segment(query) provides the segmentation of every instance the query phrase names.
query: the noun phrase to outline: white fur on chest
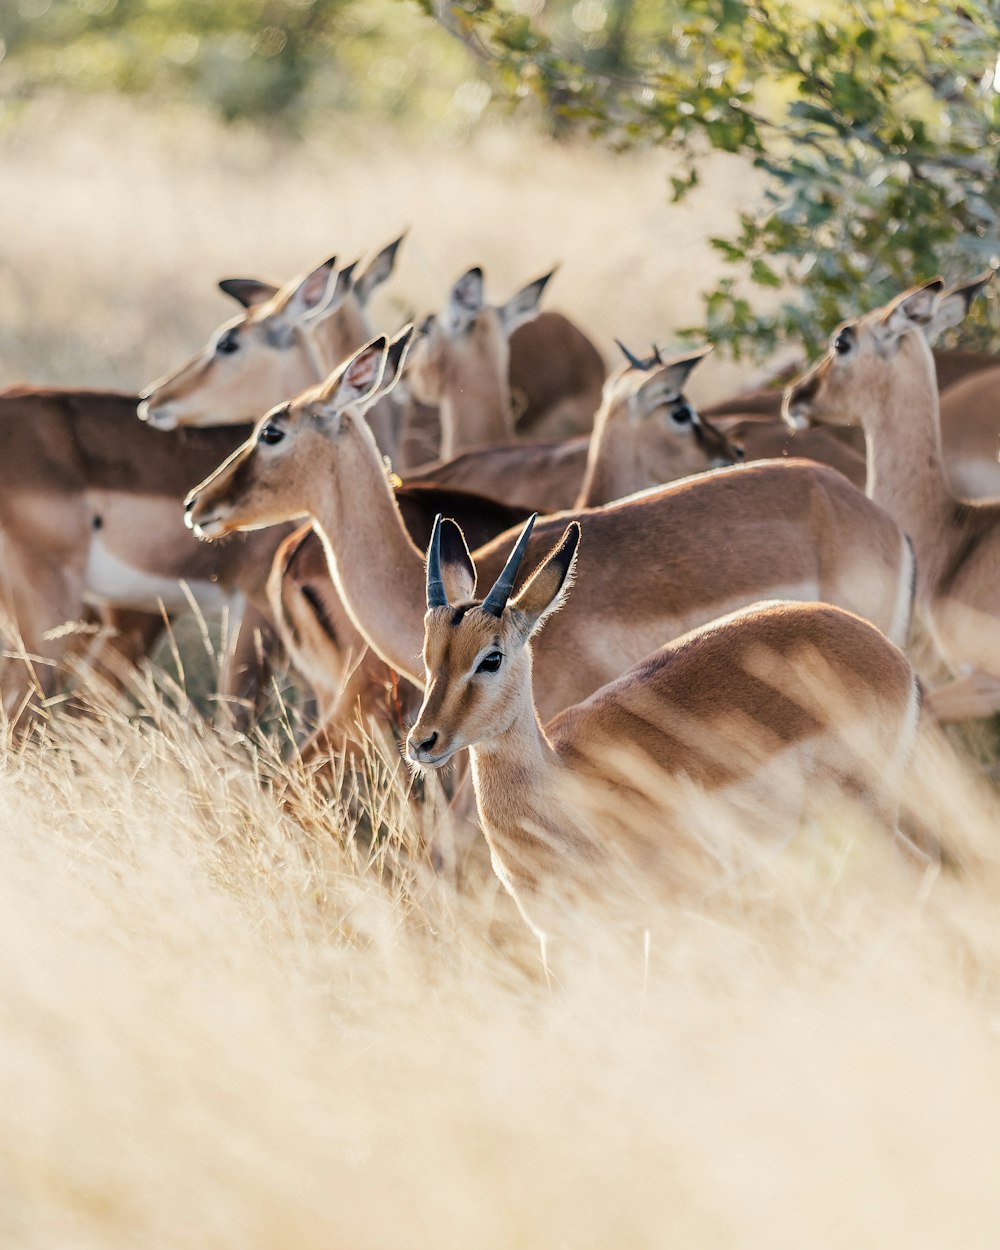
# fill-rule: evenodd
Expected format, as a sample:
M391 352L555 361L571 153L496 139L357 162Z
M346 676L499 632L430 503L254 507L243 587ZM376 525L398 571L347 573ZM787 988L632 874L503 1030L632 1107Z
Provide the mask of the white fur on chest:
M156 576L134 568L109 550L97 532L92 535L85 574L85 597L91 602L142 611L159 612L161 603L168 612L183 611L191 606L179 580ZM187 584L199 606L207 615L219 612L233 601L215 582L194 580Z

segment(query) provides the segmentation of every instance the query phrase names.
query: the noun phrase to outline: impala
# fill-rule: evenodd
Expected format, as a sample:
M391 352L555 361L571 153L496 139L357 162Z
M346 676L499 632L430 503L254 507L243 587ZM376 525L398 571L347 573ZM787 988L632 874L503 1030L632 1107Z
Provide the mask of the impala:
M373 294L391 275L404 235L383 248L357 277L355 264L338 271L335 256L280 288L254 279L225 279L218 285L244 307L242 314L217 328L202 352L150 385L140 396L139 417L162 431L183 426L213 426L251 422L265 409L327 376L331 368L372 337L365 310ZM394 455L400 434L401 414L391 404L372 414L372 425L385 453Z
M908 543L893 521L836 472L808 462L782 461L718 470L578 515L588 541L580 565L585 588L542 637L536 658L540 709L546 717L582 698L668 639L735 608L768 597L826 600L859 612L895 640L905 640L909 626L913 564ZM206 539L309 515L322 537L334 582L356 626L384 661L415 684L421 684L423 559L406 532L383 461L359 409L397 374L406 334L388 349L384 337L367 346L323 384L265 415L251 438L187 498L187 522ZM507 534L479 549L477 561L487 576L497 576L512 543ZM536 558L567 520L552 517L537 525L530 554ZM620 571L641 564L644 576L622 576Z
M940 278L904 293L888 305L842 326L833 335L828 355L785 394L786 419L798 425L827 422L861 425L868 447L868 495L894 517L913 542L917 560L916 600L937 650L956 680L930 697L930 706L942 720L1000 711L1000 504L958 500L951 490L943 464L934 363L926 336L958 323L991 275L987 273L969 284L944 293Z
M3 704L12 715L33 689L44 696L52 693L68 640L63 625L81 619L87 605L126 610L142 609L158 634L164 613L187 611L190 603L181 581L207 613L228 607L233 625L238 627L244 604L253 610L234 637L222 683L222 693L244 695L257 672L255 628L267 629L266 578L271 556L283 534L253 535L211 552L193 541L183 525L182 499L191 479L205 472L245 436L245 428L158 433L135 420L135 396L96 391L19 387L0 393L0 569L0 607L6 619L5 648L21 658L8 658L2 667Z
M510 440L514 434L514 417L509 380L509 339L515 329L537 317L539 302L552 272L532 282L502 305L486 304L482 271L479 267L468 270L453 284L443 313L427 317L419 345L414 349L406 379L415 399L438 409L440 425L440 455L446 460L468 447Z
M543 944L555 925L559 904L582 892L600 895L621 852L645 874L672 873L685 826L683 803L691 785L716 796L759 832L780 836L798 827L808 799L827 798L830 783L863 801L895 831L897 783L915 742L919 708L917 684L907 658L868 621L825 603L760 604L699 628L663 647L543 727L534 704L530 640L566 597L580 544L582 526L575 521L517 594L514 587L533 524L528 521L506 564L484 598L476 599L477 570L458 525L438 520L428 550L424 628L425 697L407 740L406 755L419 768L438 769L460 751L469 748L478 810L496 873ZM647 568L619 560L615 569L623 584L647 577Z
M644 361L623 348L629 364L607 380L592 434L554 443L511 443L474 449L446 461L437 461L408 474L407 481L427 481L458 486L543 512L600 505L630 493L741 459L741 453L709 422L703 420L685 397L683 388L690 373L707 356L708 348L664 361L658 352Z

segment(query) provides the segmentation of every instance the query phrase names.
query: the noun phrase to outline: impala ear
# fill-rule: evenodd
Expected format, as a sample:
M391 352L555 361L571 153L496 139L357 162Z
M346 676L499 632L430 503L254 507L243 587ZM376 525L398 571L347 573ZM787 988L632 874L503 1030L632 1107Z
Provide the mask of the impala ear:
M444 519L440 525L440 572L449 604L463 603L474 597L477 583L477 573L462 530L454 520Z
M229 278L218 281L218 287L223 293L235 300L245 308L250 308L266 302L274 297L280 289L276 286L259 280L248 278Z
M942 278L936 278L921 286L914 288L898 297L890 306L882 320L882 326L893 339L914 329L923 329L933 322L943 285Z
M451 289L445 313L445 322L448 333L453 335L462 332L484 307L484 294L483 273L481 268L475 267L466 272L456 281Z
M580 524L574 520L566 529L558 545L538 568L509 605L513 620L519 623L525 640L538 629L545 619L562 605L572 583L581 533Z
M670 360L659 366L651 365L651 370L635 393L640 396L643 411L650 412L664 402L669 402L680 398L689 376L697 366L712 350L711 346L707 346L694 353Z
M385 363L387 341L384 335L373 339L330 376L320 393L320 403L327 414L341 411L346 407L367 401L377 390Z
M291 289L281 310L282 319L296 321L303 319L312 314L326 302L331 288L331 277L336 264L336 257L331 257L296 283L290 285Z
M414 336L414 326L410 323L404 327L389 344L385 356L385 363L376 393L379 398L391 391L402 376L407 355Z
M925 334L931 342L941 333L960 324L968 313L975 298L992 279L993 271L987 270L969 283L955 287L941 295L932 320L925 328Z
M305 315L310 322L319 322L339 308L353 287L353 275L358 262L353 263L337 271L335 278L331 277L327 283L326 295L318 304Z
M523 288L500 308L500 315L506 333L509 337L516 329L537 317L541 298L546 286L557 270L553 270Z
M409 230L382 249L358 277L354 285L354 293L361 307L365 308L374 292L390 277L394 269L397 253Z

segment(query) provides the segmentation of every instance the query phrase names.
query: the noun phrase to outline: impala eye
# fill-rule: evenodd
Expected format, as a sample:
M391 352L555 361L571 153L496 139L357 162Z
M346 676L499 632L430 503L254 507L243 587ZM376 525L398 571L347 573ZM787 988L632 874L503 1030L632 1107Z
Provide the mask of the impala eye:
M285 431L279 426L268 424L263 427L259 434L259 441L271 445L279 443L285 436Z
M690 424L693 418L693 413L691 408L686 402L682 401L671 410L671 417L674 422L680 425Z
M221 337L216 344L216 352L222 354L231 354L239 350L240 345L235 333L231 331Z
M839 332L834 341L833 348L835 353L842 356L847 354L851 349L853 345L853 340L849 331L846 330Z
M480 662L476 670L477 673L496 673L499 669L501 665L503 657L502 653L498 651L494 651L487 654Z

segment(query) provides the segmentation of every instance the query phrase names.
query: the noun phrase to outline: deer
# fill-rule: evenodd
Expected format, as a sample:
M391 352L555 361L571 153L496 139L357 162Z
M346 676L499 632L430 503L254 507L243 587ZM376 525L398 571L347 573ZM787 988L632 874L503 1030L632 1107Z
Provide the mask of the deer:
M587 584L541 638L536 657L539 709L545 718L582 699L665 641L720 615L763 598L821 599L858 612L895 641L905 641L909 627L914 566L909 544L895 523L838 473L809 461L774 461L717 470L575 514L588 538L581 566ZM391 343L377 337L321 384L265 414L246 443L187 496L185 518L196 534L211 542L233 532L309 517L322 538L333 582L357 628L385 663L417 686L422 686L422 625L411 592L423 595L423 559L404 526L388 474L361 410L396 380L412 328ZM497 577L514 539L507 532L477 550L476 560L487 576ZM528 552L533 559L570 518L558 515L538 522ZM619 576L633 556L647 572L643 579Z
M703 421L683 392L688 377L709 352L707 347L665 360L657 349L647 358L638 358L619 342L628 363L607 380L592 435L545 443L516 442L472 449L451 459L433 462L405 475L408 482L432 481L440 485L455 485L543 512L600 505L630 493L703 470L737 462L743 454L709 422Z
M423 652L425 697L406 739L405 755L417 770L440 770L460 752L468 750L480 820L496 874L543 947L558 926L560 906L604 893L622 855L645 876L676 873L691 786L717 798L758 833L794 832L816 792L826 801L831 785L864 804L874 818L896 832L898 784L915 745L919 713L918 685L906 656L868 621L825 603L785 602L752 605L681 635L545 723L537 710L531 656L541 629L568 600L583 536L580 520L573 521L518 591L518 576L535 522L530 518L485 597L477 598L478 570L459 526L438 516L427 552ZM647 577L621 559L614 563L625 595L629 574ZM585 573L580 574L574 594L586 593Z
M940 409L943 448L947 475L953 492L959 497L975 499L1000 498L1000 464L997 459L1000 448L1000 364L990 368L978 370L941 392Z
M834 332L827 355L784 394L785 419L797 426L826 423L859 425L864 430L868 451L867 495L897 521L913 543L917 560L916 605L953 680L928 696L928 706L941 721L989 715L1000 709L1000 504L958 499L948 480L942 454L938 392L928 336L959 323L992 275L989 271L968 284L946 291L940 277L910 289L886 305L842 325Z
M514 437L515 423L509 378L510 364L509 338L515 330L538 316L540 299L554 271L534 280L501 305L486 303L482 268L473 267L461 275L452 286L443 313L429 315L423 322L420 342L412 354L406 381L417 402L437 409L440 428L440 455L445 461L469 447L508 441Z

